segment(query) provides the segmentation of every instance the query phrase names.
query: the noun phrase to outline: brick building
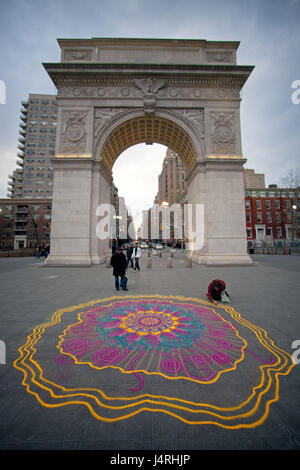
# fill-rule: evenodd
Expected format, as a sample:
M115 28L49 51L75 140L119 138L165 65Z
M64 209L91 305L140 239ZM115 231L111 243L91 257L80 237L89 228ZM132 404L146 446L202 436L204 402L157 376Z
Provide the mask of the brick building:
M52 206L51 202L47 199L31 200L23 198L15 198L11 199L0 199L0 250L9 250L23 248L46 247L50 242L51 216Z
M269 185L269 188L245 188L245 199L246 221L247 239L249 244L260 244L264 243L272 245L280 242L286 244L294 241L299 238L300 218L300 188L278 188L277 185Z

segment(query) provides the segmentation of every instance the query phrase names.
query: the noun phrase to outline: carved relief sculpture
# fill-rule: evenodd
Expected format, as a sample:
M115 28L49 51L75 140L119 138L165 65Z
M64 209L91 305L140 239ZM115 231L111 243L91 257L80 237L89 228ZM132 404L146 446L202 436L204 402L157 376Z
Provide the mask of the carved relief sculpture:
M100 134L104 126L112 119L116 116L128 110L130 108L96 108L95 110L95 114L94 135L96 139Z
M235 142L236 138L234 129L235 125L235 112L211 112L211 133L212 149L213 153L224 153L226 154L231 153L235 153Z
M143 93L144 111L146 115L153 115L155 111L156 99L156 94L159 90L165 86L167 82L164 80L159 80L148 77L144 79L135 79L133 80L135 84Z
M86 123L88 113L80 111L71 111L69 112L64 112L63 117L63 126L62 147L61 149L63 153L81 153L86 151L87 140Z

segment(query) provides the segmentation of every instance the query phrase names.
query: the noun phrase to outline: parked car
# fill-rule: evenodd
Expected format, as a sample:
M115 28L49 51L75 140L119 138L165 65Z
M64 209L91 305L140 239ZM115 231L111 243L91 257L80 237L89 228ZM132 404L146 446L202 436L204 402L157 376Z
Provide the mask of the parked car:
M156 250L162 250L163 248L162 244L156 244L155 247Z

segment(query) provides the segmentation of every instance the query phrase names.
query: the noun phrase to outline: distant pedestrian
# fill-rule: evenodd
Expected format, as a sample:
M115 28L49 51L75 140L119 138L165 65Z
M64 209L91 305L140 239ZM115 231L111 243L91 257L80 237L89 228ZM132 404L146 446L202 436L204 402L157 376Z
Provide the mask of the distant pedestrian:
M122 252L120 247L116 247L115 249L115 253L112 255L110 263L113 268L113 274L115 277L115 286L117 290L120 290L119 280L119 276L121 279L121 283L120 283L123 290L128 290L127 287L127 279L125 275L126 271L126 258L124 254Z
M131 264L131 269L133 269L134 268L133 263L132 255L133 251L133 246L132 248L131 244L128 244L126 251L127 262L126 269L128 269L128 266L130 262Z
M47 258L50 252L50 247L48 244L45 248L45 260Z
M219 279L215 279L210 283L208 287L208 291L206 295L211 302L215 304L218 304L218 302L229 302L229 298L227 293L225 289L226 289L226 285L224 281Z
M35 253L35 255L36 259L40 259L40 249L41 248L37 247Z
M139 272L140 270L139 261L141 254L141 249L138 244L138 243L135 244L135 248L133 249L132 258L131 256L132 260L134 257L135 263L134 268L134 272L136 272L137 268Z

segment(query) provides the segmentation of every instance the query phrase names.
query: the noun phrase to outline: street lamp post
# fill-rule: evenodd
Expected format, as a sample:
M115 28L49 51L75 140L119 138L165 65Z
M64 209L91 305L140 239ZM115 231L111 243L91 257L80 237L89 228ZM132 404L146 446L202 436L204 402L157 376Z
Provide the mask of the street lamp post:
M292 242L294 242L295 238L295 216L297 208L297 205L293 204L292 207L293 211L292 214L293 212L292 225Z

